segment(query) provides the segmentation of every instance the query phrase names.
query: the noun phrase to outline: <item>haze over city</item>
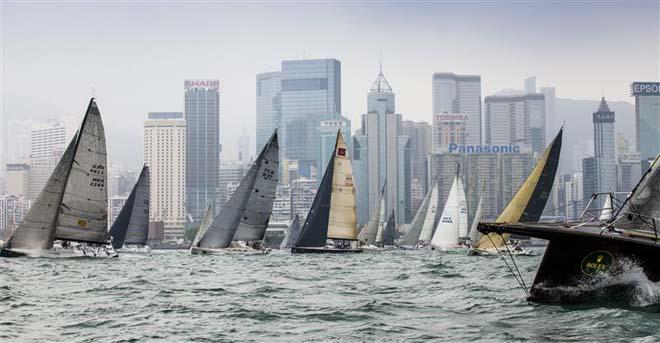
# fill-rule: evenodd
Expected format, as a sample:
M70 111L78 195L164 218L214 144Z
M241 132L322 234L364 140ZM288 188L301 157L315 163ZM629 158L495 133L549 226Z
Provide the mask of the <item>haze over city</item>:
M397 96L397 112L402 114L404 120L431 121L431 75L436 72L482 75L482 97L504 89L521 89L524 77L536 76L538 85L557 87L557 97L598 101L602 93L610 102L623 101L632 103L629 86L633 80L657 79L659 74L658 21L658 2L642 2L630 7L626 2L600 3L582 2L536 3L418 3L414 5L374 3L307 4L303 3L247 4L215 3L38 3L2 2L2 115L11 118L43 120L68 116L74 125L80 119L87 99L94 93L104 114L111 161L136 169L142 162L142 124L149 111L183 111L183 79L211 78L220 80L220 134L224 159L236 159L238 135L246 127L255 150L255 77L257 73L280 70L280 61L307 58L335 58L342 62L342 112L358 127L360 115L366 111L366 95L377 74L381 55L383 71Z

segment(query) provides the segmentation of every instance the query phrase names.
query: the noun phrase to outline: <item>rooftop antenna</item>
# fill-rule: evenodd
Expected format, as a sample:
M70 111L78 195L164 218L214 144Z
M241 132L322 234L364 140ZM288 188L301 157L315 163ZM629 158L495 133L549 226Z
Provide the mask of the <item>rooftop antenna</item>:
M382 74L382 51L379 50L379 73Z
M94 86L92 86L91 89L91 94L92 92L91 97L94 98L95 98L95 91L96 91Z

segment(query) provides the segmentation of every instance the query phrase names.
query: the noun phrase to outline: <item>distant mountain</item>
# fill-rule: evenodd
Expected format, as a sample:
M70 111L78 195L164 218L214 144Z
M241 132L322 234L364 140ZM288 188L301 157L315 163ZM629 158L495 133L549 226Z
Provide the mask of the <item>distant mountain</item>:
M560 173L568 173L580 168L582 161L577 161L574 152L576 147L580 141L587 140L593 140L593 136L594 132L593 128L592 113L597 111L600 100L578 100L572 99L556 98L556 106L554 118L547 117L547 128L546 133L548 142L552 139L563 121L565 121L565 129L562 147L562 155L560 163ZM615 112L615 130L623 134L633 147L635 146L635 109L632 103L621 101L608 101L609 109Z

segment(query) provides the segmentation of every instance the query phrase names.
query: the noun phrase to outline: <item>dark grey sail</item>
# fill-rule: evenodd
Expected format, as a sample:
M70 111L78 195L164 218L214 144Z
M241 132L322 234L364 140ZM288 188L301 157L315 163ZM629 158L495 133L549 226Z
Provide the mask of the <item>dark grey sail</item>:
M13 235L8 242L6 248L11 249L51 249L54 235L54 230L59 212L59 208L67 181L73 158L76 140L74 137L68 146L43 189L30 209L28 213L18 226Z
M660 155L658 155L647 171L642 177L640 181L620 209L616 216L615 223L616 227L632 229L651 230L655 228L660 231Z
M214 218L212 204L209 204L206 211L199 228L192 242L191 247L197 247L200 240L205 234L208 229L212 223Z
M93 98L89 105L77 136L75 150L72 165L62 199L55 232L55 239L94 243L107 243L109 236L107 230L107 168L106 145L103 125L100 112Z
M120 248L125 244L146 244L148 236L149 214L149 184L150 176L148 167L144 166L134 187L115 222L114 222L110 231L112 239L112 246L116 249Z
M424 223L426 219L429 206L433 192L433 189L438 179L434 180L434 181L432 186L427 193L422 203L417 212L409 229L406 233L402 239L400 243L401 246L415 246L419 239Z
M379 242L383 245L394 245L395 235L396 234L395 229L395 218L394 211L392 211L388 219L387 224L383 232L382 242Z
M292 247L300 234L301 230L300 219L297 213L289 228L285 237L280 245L280 249L288 249Z
M269 220L271 215L276 194L276 189L278 181L279 159L279 151L277 131L275 131L270 138L262 150L255 164L259 167L256 180L251 190L251 193L237 230L233 239L237 241L260 241L264 238Z
M300 235L293 247L322 247L326 245L332 188L332 182L334 167L335 154L334 153L329 162L318 190L316 194L310 210L307 216Z

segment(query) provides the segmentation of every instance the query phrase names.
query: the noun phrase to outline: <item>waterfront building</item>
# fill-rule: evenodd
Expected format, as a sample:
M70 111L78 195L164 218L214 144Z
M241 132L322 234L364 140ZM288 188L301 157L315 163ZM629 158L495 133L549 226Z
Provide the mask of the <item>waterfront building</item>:
M545 110L545 96L541 94L526 94L520 96L516 95L510 96L489 96L485 98L485 143L492 145L509 144L520 147L522 151L540 154L546 149Z
M269 72L265 73L257 74L256 81L256 154L258 154L271 136L274 130L280 126L281 106L281 72Z
M482 130L481 115L481 77L477 75L459 75L451 73L434 73L432 81L432 90L434 123L436 115L448 115L446 119L433 127L433 152L445 152L447 142L452 140L444 136L451 135L458 137L457 144L466 144L477 145L482 143L481 134Z
M631 86L631 94L635 99L635 120L637 152L639 152L643 164L642 167L644 171L650 166L650 162L660 153L660 82L633 82Z

